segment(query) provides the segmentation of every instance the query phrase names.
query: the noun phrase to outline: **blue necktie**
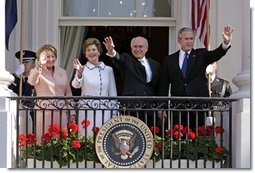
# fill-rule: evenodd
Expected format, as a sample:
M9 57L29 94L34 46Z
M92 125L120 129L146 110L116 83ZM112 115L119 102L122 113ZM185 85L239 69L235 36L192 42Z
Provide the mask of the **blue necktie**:
M187 53L185 53L184 60L183 61L182 68L181 68L184 78L186 78L186 74L187 68L188 58L189 54Z

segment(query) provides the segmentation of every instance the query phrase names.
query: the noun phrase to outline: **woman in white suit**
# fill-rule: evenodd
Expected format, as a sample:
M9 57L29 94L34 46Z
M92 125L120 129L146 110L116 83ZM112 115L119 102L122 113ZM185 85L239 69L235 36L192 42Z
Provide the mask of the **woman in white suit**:
M73 67L76 71L75 77L72 82L72 86L75 88L81 88L81 96L117 96L116 84L114 75L113 70L110 66L105 65L102 61L99 61L99 57L102 52L102 48L101 44L99 40L95 38L89 38L85 40L82 47L84 56L86 57L88 61L85 65L81 65L80 61L78 59L74 59L73 63ZM113 108L115 102L110 102L107 100L92 100L86 99L79 102L81 107L85 107L91 109L96 109L96 111L90 110L92 111L79 111L79 135L85 135L85 130L80 123L85 119L90 121L90 125L87 129L87 135L93 135L92 127L98 127L100 128L103 124L105 122L114 116L114 111L104 110L109 108Z

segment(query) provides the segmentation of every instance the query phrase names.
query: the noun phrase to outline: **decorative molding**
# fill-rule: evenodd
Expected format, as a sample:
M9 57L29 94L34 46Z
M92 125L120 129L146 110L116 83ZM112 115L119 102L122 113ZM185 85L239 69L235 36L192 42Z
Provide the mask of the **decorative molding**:
M150 18L131 18L125 17L117 18L97 17L60 17L59 20L59 26L153 26L160 26L175 27L176 23L176 20L173 18L164 17Z

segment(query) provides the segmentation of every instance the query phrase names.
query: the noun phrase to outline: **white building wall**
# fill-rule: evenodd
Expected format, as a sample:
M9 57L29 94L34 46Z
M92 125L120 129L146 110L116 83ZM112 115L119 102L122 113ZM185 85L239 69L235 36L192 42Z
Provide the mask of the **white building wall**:
M222 37L221 33L223 30L223 26L226 25L230 25L234 27L234 29L233 40L231 44L231 48L228 52L226 56L219 61L218 66L219 67L218 74L221 77L226 79L231 82L234 77L241 72L242 57L243 52L242 51L243 45L249 47L249 40L247 40L247 43L243 43L243 38L242 40L243 35L242 33L244 28L243 24L244 18L248 18L249 14L245 14L248 16L244 16L244 14L243 10L250 11L248 10L249 6L249 0L246 0L241 2L237 0L231 1L233 0L228 0L220 1L222 0L217 0L216 3L216 7L217 7L215 15L217 20L216 21L216 25L215 32L219 34L213 34L215 35L215 39L218 43L222 41ZM232 87L235 92L239 89L232 83L231 83L231 87ZM248 5L246 9L241 8L246 5ZM244 26L249 29L249 25L248 26ZM213 18L213 16L210 17Z

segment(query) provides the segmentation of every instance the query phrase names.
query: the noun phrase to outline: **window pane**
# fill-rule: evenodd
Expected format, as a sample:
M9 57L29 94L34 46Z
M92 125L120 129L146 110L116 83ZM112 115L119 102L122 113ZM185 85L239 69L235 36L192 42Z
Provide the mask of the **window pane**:
M93 17L91 16L98 17L171 17L171 12L170 8L171 0L63 0L63 16L74 16Z
M100 0L100 16L107 17L133 17L135 14L136 16L135 9L135 0L125 0L127 1L123 0Z
M98 16L98 1L96 0L64 0L63 3L63 16L82 16L87 17Z

